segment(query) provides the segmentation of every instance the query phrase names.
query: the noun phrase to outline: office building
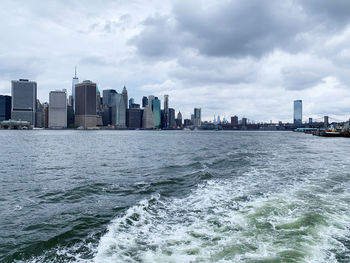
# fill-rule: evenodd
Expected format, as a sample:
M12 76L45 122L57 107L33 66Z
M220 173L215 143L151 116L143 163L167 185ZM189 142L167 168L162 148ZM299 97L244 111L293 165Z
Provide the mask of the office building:
M129 108L132 108L132 104L134 104L135 103L134 98L130 98L129 101Z
M164 110L165 126L167 128L169 128L170 123L169 122L169 95L164 95Z
M201 126L201 108L194 108L193 124L196 126Z
M159 97L155 97L152 101L152 110L155 122L156 129L157 128L161 128L161 101L157 98Z
M126 108L124 103L124 99L122 94L118 94L115 90L111 89L109 90L104 90L103 93L103 102L104 112L102 115L103 123L106 127L106 124L115 126L115 128L126 128Z
M302 100L295 100L294 103L294 125L298 125L302 124Z
M154 116L152 110L151 106L149 103L144 109L143 115L142 118L142 127L145 129L154 129L156 125L155 124Z
M247 126L247 118L242 118L242 126L245 127Z
M26 121L30 122L30 125L35 125L36 100L37 100L37 82L31 81L24 79L19 79L21 80L11 82L11 93L12 97L11 108L11 119L15 120L19 120Z
M101 95L99 90L97 86L96 88L96 112L98 113L102 110L101 99Z
M234 115L235 116L231 117L231 125L234 126L238 126L239 123L238 116Z
M192 125L192 124L190 119L184 119L184 126L187 127Z
M126 122L128 128L131 129L138 129L142 128L142 121L143 111L142 109L130 108L131 109L127 109L127 113Z
M0 122L6 120L10 120L11 118L11 96L0 95Z
M179 111L177 115L177 117L176 121L177 127L182 127L182 115L180 111Z
M35 121L35 127L40 128L44 128L44 114L43 109L44 109L42 104L40 102L38 98L37 100L36 106Z
M168 110L169 116L168 114L169 118L169 128L176 128L175 114L175 110L173 108L169 108Z
M49 94L49 128L56 129L60 129L67 128L67 97L66 90L61 90L63 91L51 91Z
M125 111L128 107L128 93L126 88L125 85L122 91L122 96L125 108Z
M75 125L79 127L88 128L96 127L97 122L96 109L96 83L86 80L81 83L75 85ZM50 115L49 118L50 120Z
M71 102L74 110L75 112L75 85L79 83L79 78L77 76L77 70L75 66L75 75L72 80L72 101L71 99L70 104Z
M145 96L143 96L142 101L142 108L145 108L148 104L148 98Z

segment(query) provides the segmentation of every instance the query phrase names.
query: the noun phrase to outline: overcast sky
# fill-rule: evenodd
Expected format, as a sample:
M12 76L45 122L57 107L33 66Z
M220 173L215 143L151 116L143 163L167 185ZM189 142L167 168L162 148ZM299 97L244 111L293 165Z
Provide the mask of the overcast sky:
M97 83L100 90L112 88L120 92L125 84L131 97L139 104L143 95L156 95L163 101L164 94L169 94L170 106L182 112L185 118L189 117L194 107L201 107L204 119L212 119L214 114L229 117L235 114L256 121L292 121L294 99L303 99L303 118L329 115L337 119L349 119L350 112L350 0L256 0L188 1L89 0L51 1L33 0L1 0L0 7L0 94L10 94L10 83L12 79L27 78L38 82L38 97L42 102L47 101L49 91L66 88L71 94L71 84L75 66L77 66L80 80L89 79Z

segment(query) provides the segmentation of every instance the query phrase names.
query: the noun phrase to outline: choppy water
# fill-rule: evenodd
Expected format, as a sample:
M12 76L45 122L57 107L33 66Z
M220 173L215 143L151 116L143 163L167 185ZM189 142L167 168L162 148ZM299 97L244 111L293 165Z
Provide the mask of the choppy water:
M350 262L350 156L347 148L350 141L344 138L324 138L289 132L220 132L76 131L0 131L0 262L252 262Z

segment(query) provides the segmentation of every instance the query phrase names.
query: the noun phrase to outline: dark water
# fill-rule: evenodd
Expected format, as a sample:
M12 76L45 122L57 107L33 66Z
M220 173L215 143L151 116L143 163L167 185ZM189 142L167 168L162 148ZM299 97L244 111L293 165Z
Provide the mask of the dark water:
M277 262L350 262L350 156L348 152L350 140L342 138L323 138L291 132L159 132L136 131L0 131L0 262Z

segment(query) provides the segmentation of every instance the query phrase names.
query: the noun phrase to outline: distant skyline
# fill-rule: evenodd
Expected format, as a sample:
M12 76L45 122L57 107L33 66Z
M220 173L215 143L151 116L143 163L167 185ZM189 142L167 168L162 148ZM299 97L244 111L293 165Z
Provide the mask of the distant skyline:
M256 121L293 122L293 100L303 100L303 120L330 115L347 121L350 116L350 47L350 0L331 1L304 0L196 1L173 1L105 0L103 4L90 0L58 1L20 0L16 1L2 0L0 14L3 21L0 25L1 40L0 45L0 94L7 95L11 94L11 80L22 78L36 81L38 85L38 97L41 102L49 101L49 91L65 88L70 95L75 66L80 81L88 79L97 83L102 94L102 89L116 89L119 93L126 85L130 99L134 98L136 103L142 104L142 96L154 95L162 99L165 94L169 94L169 106L187 117L193 112L193 107L202 107L202 120L212 120L214 114L229 117L235 115Z

